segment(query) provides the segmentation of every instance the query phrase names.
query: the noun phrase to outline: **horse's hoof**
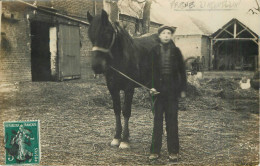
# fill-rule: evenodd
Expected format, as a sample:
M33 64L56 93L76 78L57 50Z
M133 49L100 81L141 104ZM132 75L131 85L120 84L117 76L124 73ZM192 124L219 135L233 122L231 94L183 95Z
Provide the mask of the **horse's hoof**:
M129 149L130 147L129 143L125 142L121 142L119 148L122 149Z
M113 139L111 143L111 146L119 146L120 142L120 140L118 139Z

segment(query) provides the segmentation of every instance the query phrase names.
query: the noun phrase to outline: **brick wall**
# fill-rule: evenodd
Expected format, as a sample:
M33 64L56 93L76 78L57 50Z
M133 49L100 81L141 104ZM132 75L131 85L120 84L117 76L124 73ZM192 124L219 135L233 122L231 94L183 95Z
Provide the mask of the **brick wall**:
M51 2L52 6L60 12L61 12L68 15L78 17L87 19L86 18L88 10L91 14L94 14L94 1L92 0L52 0ZM101 3L100 1L96 1L97 4Z
M96 12L99 13L100 13L102 8L103 8L103 1L101 0L45 0L47 1L40 0L36 0L36 5L40 6L41 7L53 8L57 10L58 10L59 13L65 14L71 16L78 17L84 19L86 19L87 14L88 10L91 14L95 15L95 9L94 5L96 5ZM26 1L32 4L35 2L31 0L32 1Z
M71 16L77 17L85 21L87 21L86 15L87 16L88 10L92 15L99 14L100 14L103 7L103 1L101 0L95 0L97 1L91 0L53 0L51 1L53 8L54 8L58 10L58 11ZM80 56L81 75L81 79L86 79L93 76L93 72L91 68L91 52L92 45L88 37L88 26L84 25L80 25L80 36L81 48L80 52L81 58Z
M82 79L86 79L91 77L93 76L93 72L91 68L91 53L92 45L89 39L87 34L88 28L87 26L80 26L80 30L81 46L80 55L81 53L81 63L80 61L81 69L81 77Z
M65 23L68 22L66 19L62 19L51 15L42 13L37 11L35 15L33 10L25 5L18 2L12 2L3 2L3 13L13 13L19 21L15 20L2 19L1 31L3 32L2 38L0 60L1 65L0 68L0 82L32 81L31 64L31 47L30 26L30 22L31 17L34 17L33 19L40 21L52 22L56 23L56 21ZM37 1L37 5L43 6L51 8L52 7L59 12L70 16L74 16L78 18L83 20L87 20L86 15L88 10L92 14L99 14L104 6L103 1L99 0L94 1L92 0L51 0L49 1ZM90 52L92 45L87 36L88 26L86 25L80 25L80 32L81 48L80 52L81 56L81 78L85 79L90 77L94 74L91 69L91 54ZM121 24L125 25L130 34L135 35L136 29L136 18L126 17L120 20ZM157 25L151 24L151 31L157 31ZM116 12L113 12L113 19L116 19ZM115 8L115 4L112 4L112 8ZM30 18L28 21L27 16L29 16ZM27 1L33 3L35 1Z
M15 17L19 18L19 21L10 20L6 19L2 19L1 30L3 32L2 38L0 60L0 82L32 81L31 64L31 47L30 26L30 22L27 18L27 14L34 19L40 21L45 21L50 23L52 21L56 22L57 21L66 23L68 20L57 17L47 14L43 14L37 11L37 14L34 15L34 10L18 2L3 2L3 13L14 13ZM90 13L94 14L94 1L90 0L52 0L50 1L37 1L37 5L52 7L58 10L58 12L79 18L83 20L86 20L87 11L90 11ZM90 52L92 46L87 35L88 25L80 25L80 30L81 48L80 52L81 56L81 78L87 78L92 76ZM103 6L103 2L97 0L95 4L96 4L96 12L100 13ZM30 3L34 3L31 0Z
M57 1L53 0L52 2L52 6L59 11L60 11L67 15L74 16L75 16L83 20L87 20L86 16L88 11L93 15L96 13L100 13L102 8L103 8L103 2L99 0L95 2L91 0L65 0ZM92 45L88 37L88 26L86 25L82 25L81 23L80 28L80 40L81 44L80 57L81 75L81 79L86 79L93 76L93 72L91 68L91 52ZM95 5L97 6L95 8L94 4Z
M6 82L27 81L31 81L31 69L30 44L29 27L29 23L24 12L26 8L22 5L15 2L10 2L8 3L4 2L2 8L2 12L7 15L13 13L17 19L18 20L9 19L2 17L1 30L2 33L1 40L0 64L0 82Z

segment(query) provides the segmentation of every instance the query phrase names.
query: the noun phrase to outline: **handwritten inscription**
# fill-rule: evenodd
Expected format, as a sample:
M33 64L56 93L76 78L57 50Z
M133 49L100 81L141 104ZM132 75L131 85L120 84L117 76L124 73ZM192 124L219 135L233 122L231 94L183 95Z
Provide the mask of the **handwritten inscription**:
M170 3L172 9L177 10L211 10L228 9L237 9L241 2L241 0L171 0Z

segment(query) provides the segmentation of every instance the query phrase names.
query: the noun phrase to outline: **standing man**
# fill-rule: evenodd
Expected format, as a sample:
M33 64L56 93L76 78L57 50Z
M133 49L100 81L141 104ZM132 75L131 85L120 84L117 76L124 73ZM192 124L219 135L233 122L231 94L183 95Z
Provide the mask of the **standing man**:
M181 53L172 40L172 37L176 29L175 27L167 26L164 25L159 28L158 31L159 40L158 45L152 48L151 52L152 60L152 84L153 88L150 92L154 97L154 124L151 147L150 148L150 155L149 159L154 160L159 158L162 145L163 123L163 114L165 113L166 128L167 134L167 146L169 154L169 160L174 162L178 161L179 148L178 125L178 97L185 97L186 81L186 74L184 61ZM157 91L161 93L157 94Z

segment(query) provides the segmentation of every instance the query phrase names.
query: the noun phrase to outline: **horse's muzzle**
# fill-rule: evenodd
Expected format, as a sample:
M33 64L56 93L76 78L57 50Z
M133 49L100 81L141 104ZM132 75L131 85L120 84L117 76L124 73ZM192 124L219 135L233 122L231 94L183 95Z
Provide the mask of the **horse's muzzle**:
M107 63L106 54L105 54L101 52L93 52L92 62L91 65L92 63L92 68L96 75L97 74L103 74L105 71L107 67Z
M92 68L95 74L101 74L105 73L105 71L107 67L105 66L107 66L106 63L99 63L97 64L92 64Z
M92 68L95 74L102 74L106 71L102 69L103 68L97 67L92 66Z

